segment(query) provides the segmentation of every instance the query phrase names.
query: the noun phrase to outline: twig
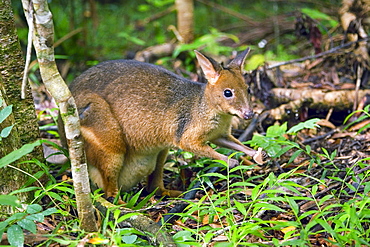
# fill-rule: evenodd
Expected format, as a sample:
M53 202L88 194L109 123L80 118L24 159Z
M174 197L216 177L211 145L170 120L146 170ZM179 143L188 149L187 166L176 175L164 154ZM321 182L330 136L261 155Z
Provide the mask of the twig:
M30 64L31 59L32 45L33 36L34 28L34 12L32 3L30 1L28 8L28 18L26 18L27 21L29 26L28 39L26 55L26 60L25 64L21 90L21 99L25 99L26 97L26 91L28 76L28 72Z
M338 129L334 129L322 135L313 137L314 138L309 138L302 141L302 144L307 144L318 140L323 139L334 134L334 133L338 132Z
M53 45L54 48L58 47L58 46L66 40L67 40L78 33L83 31L83 28L78 28L74 30L73 30L55 42Z
M258 122L259 116L258 114L255 114L252 119L248 126L245 130L239 137L239 141L243 142L247 140L251 139L252 136Z
M355 99L353 107L353 111L355 111L357 108L359 99L357 98L359 98L358 93L360 88L361 82L362 73L362 69L360 64L358 64L357 68L357 72L356 85L355 90L356 94L355 95Z
M366 37L366 38L351 42L341 45L338 46L326 51L313 55L300 58L287 61L279 63L272 65L266 67L266 69L271 69L285 65L294 63L301 62L308 60L314 59L325 56L329 54L333 53L337 51L348 47L356 43L363 42L361 41L366 41L370 39L370 37Z
M164 10L151 16L144 19L139 23L142 25L144 25L149 23L164 16L165 16L170 13L176 10L176 6L174 5L171 6Z
M257 24L251 18L238 12L224 6L207 0L196 0L199 2L209 6L220 10L224 12L240 19L250 24L255 26Z
M370 166L368 166L355 172L356 175L360 174L366 171L370 170Z

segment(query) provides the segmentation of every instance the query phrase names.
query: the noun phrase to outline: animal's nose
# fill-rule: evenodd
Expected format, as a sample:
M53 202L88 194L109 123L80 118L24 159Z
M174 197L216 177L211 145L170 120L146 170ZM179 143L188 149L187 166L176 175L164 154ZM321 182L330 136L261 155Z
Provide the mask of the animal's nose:
M245 112L244 115L244 119L248 120L249 119L253 118L254 114L255 113L251 110L249 110Z

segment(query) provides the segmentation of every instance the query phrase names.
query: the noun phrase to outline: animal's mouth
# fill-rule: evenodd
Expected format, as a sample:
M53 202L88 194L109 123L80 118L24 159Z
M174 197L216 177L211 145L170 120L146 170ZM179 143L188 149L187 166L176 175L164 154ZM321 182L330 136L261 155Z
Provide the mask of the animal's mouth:
M253 118L254 114L254 112L250 110L251 111L248 111L244 113L243 114L243 118L246 120Z
M247 110L249 111L239 111L235 114L233 115L237 116L242 119L248 120L252 118L253 118L254 114L255 113L251 110Z

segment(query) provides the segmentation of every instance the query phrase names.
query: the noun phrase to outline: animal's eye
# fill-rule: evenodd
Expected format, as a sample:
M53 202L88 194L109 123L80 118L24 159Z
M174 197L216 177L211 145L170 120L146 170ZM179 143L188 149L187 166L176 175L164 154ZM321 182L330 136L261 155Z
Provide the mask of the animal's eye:
M250 87L248 87L247 92L249 94L251 94L251 90Z
M233 93L230 89L226 89L225 91L224 89L224 95L226 98L230 98L233 97Z

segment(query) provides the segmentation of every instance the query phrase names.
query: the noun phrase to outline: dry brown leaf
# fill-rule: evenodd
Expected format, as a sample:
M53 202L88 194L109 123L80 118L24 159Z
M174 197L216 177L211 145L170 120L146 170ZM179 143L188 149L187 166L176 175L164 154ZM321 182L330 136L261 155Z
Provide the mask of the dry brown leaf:
M306 82L304 83L300 82L292 81L290 85L293 88L305 88L314 86L314 83L312 82Z
M213 237L213 241L221 242L222 241L228 241L228 238L224 235L220 235L218 236L214 238Z
M357 131L364 127L365 126L369 124L370 124L370 119L366 120L365 120L350 127L352 128L348 129L351 131Z
M334 129L337 127L329 121L325 119L321 119L316 123L320 126L327 127L333 129Z
M211 223L210 225L209 223L209 226L215 229L220 228L222 228L222 225L220 224L215 223Z
M256 153L253 157L253 159L256 163L260 165L264 164L263 157L262 148L258 148L258 149Z
M352 137L352 138L356 136L358 134L355 132L344 132L340 133L336 133L330 138L334 139L348 137Z
M176 220L174 223L174 225L182 226L184 227L187 225L180 220Z
M287 227L286 227L282 229L281 228L281 232L283 232L285 234L292 231L296 230L296 227L294 226L289 226Z
M344 90L355 89L355 84L351 83L343 83L340 87L340 89Z

